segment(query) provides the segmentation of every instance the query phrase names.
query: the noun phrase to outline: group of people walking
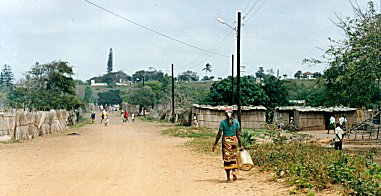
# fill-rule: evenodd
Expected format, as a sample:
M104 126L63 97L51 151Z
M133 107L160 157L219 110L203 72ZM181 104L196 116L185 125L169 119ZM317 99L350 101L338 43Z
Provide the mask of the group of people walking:
M106 110L102 110L101 116L101 120L100 123L104 123L105 126L108 126L108 124L110 121L109 115L107 111ZM121 110L121 116L123 119L123 123L128 122L129 116L129 115L128 111L125 111ZM92 112L90 116L92 123L95 123L96 113L97 112L93 111ZM132 112L131 117L132 122L134 122L135 118L135 113L133 113Z
M129 122L129 115L128 111L121 110L121 117L123 117L123 123ZM136 113L132 112L131 117L132 122L134 122L135 118L135 114Z

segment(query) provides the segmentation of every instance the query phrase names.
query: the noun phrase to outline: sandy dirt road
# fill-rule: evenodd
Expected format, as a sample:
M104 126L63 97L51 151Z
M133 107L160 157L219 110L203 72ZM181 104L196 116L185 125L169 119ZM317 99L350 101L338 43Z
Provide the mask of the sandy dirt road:
M162 135L160 131L165 128L154 123L144 122L138 120L133 123L123 124L120 117L112 116L110 124L106 127L98 123L86 126L77 130L80 135L74 136L61 135L40 137L23 143L0 144L0 195L223 195L228 192L241 195L285 195L289 193L289 188L281 184L267 181L270 176L254 170L247 172L239 172L239 182L225 183L225 176L220 156L211 156L198 153L182 145L186 140Z

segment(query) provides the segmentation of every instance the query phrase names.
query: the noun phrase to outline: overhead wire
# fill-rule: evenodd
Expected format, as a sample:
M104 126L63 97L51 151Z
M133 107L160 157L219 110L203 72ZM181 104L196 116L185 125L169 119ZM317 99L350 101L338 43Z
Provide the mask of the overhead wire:
M171 40L176 42L201 51L224 57L230 57L227 55L221 54L216 52L205 49L199 47L182 41L167 35L155 30L138 23L116 13L99 5L92 2L88 0L83 0L86 2L98 8L111 14L124 20L142 28L149 31L154 33Z
M195 68L195 67L200 65L204 62L215 55L211 54L208 54L206 57L196 62L193 66L188 68L188 69L192 69ZM222 43L221 43L220 47L222 47L227 43L228 39L227 39ZM231 44L233 44L232 41Z
M186 69L192 69L213 56L212 54L208 54L200 60L198 59L197 59L189 63L186 63L187 67L183 68ZM243 10L244 13L249 6L251 2L251 0L248 0L247 4L246 5ZM257 3L258 5L258 0L254 3L254 5L250 8L249 12L254 8ZM219 41L217 40L216 42L211 45L211 47L207 49L210 50L215 50L210 48L217 43ZM219 48L220 48L226 44L226 41L224 41ZM233 32L235 32L230 30L232 29L227 29L227 31L230 31L230 35L229 33L230 36L232 31ZM223 37L222 35L220 38Z
M248 2L244 8L243 11L244 13L250 4L251 2L251 0L248 0Z
M232 31L229 29L227 29L223 35L217 40L212 44L210 48L216 49L219 48L219 49L223 47L227 42L231 36L234 31ZM214 55L209 53L205 55L203 55L205 56L201 58L203 59L199 59L199 58L189 63L188 63L184 65L189 65L184 69L191 69L197 66L201 63L205 61L213 56Z
M262 2L253 13L249 16L250 13L254 8L260 1L261 0L257 0L253 5L246 15L245 14L242 20L246 23L243 24L247 24L252 17L253 19L253 17L262 7L268 0L266 0L262 1ZM251 67L255 69L257 67L255 67L251 65L242 63L243 65Z
M249 10L243 17L243 19L247 18L245 17L248 16L250 13L260 1L261 0L256 0L252 6Z
M254 12L247 20L246 18L245 24L248 23L249 20L257 13L258 13L258 12L262 7L268 0L264 0L262 3Z

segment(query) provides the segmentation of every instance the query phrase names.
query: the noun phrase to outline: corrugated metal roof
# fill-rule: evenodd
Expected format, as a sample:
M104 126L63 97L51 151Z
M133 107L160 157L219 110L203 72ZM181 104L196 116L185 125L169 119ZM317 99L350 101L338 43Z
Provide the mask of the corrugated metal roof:
M284 107L277 107L276 110L284 111L291 110L296 110L302 112L345 112L356 111L356 108L340 107L310 107L292 106L286 106Z
M230 106L224 105L226 106L216 106L204 105L194 104L191 106L198 108L214 110L225 110L225 108L233 108L233 110L238 110L238 106L236 105ZM254 106L250 105L252 106L241 106L241 110L268 110L263 106Z

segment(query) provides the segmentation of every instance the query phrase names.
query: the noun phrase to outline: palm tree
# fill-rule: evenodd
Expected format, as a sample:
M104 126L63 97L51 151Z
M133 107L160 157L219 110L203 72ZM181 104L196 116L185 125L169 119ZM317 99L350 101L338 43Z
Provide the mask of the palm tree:
M207 73L212 71L211 66L208 62L205 66L205 68L201 69L206 71L206 75L207 77Z

